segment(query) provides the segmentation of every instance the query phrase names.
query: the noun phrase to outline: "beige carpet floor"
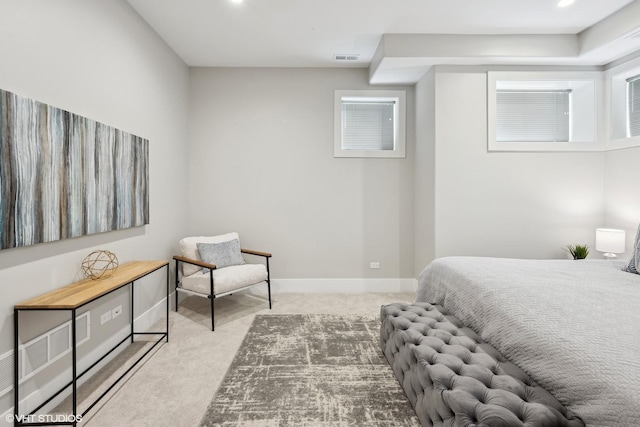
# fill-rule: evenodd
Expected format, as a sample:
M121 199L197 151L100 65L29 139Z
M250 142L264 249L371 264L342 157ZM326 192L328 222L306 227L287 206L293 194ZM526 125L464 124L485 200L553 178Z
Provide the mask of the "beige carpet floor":
M368 294L282 294L273 296L273 309L269 311L267 299L247 292L216 300L216 331L211 332L208 300L197 297L190 297L181 302L178 312L170 311L170 341L159 346L104 398L84 419L80 425L90 427L136 426L155 426L188 427L197 426L222 380L245 336L256 314L379 314L380 305L398 301L413 301L414 295L410 293ZM141 345L133 345L92 380L81 390L80 396L96 397L108 382L108 375L119 375L116 368L126 364L132 353L140 350ZM81 409L87 406L80 404Z

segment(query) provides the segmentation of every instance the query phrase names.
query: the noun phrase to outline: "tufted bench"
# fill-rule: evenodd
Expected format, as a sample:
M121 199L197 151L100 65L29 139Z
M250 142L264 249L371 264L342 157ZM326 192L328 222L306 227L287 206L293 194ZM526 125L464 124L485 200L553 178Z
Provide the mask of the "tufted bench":
M422 426L504 427L509 426L544 427L576 427L585 425L578 417L572 414L550 393L536 384L518 367L504 358L497 350L482 341L474 331L463 326L457 318L449 314L442 306L425 303L395 303L381 307L381 329L380 334L382 350L415 410Z

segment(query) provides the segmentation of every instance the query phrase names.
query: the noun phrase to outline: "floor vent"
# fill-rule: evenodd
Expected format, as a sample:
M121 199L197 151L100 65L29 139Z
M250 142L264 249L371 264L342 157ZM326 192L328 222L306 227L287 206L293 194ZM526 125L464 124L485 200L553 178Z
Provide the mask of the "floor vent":
M71 351L71 323L69 321L39 336L20 346L19 351L19 368L18 372L20 383L28 379ZM0 397L13 389L14 376L13 351L10 351L0 356ZM90 312L86 312L76 317L76 335L78 347L90 339Z

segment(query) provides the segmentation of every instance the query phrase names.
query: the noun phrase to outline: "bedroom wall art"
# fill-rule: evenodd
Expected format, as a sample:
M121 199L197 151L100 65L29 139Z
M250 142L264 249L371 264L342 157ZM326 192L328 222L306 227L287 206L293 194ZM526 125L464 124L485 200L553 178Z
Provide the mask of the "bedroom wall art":
M148 140L81 116L0 89L0 249L17 247L149 224L148 165Z

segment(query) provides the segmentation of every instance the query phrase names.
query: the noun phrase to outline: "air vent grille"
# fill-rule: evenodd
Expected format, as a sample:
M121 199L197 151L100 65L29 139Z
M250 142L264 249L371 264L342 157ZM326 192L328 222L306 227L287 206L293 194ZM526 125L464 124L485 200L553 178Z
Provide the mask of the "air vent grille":
M359 58L359 54L334 54L334 61L343 62L353 61L357 61Z
M0 395L3 395L13 389L14 378L13 375L13 351L10 351L0 356ZM19 374L21 378L21 373L19 370ZM21 350L19 355L21 358Z
M71 322L67 321L63 324L36 337L20 347L18 356L18 375L21 383L34 375L71 351ZM13 350L0 356L0 397L13 389ZM76 338L78 347L90 339L90 312L88 311L76 317Z
M42 337L32 341L23 348L25 349L24 372L25 376L30 376L44 367L47 363L49 358L48 345L48 336L42 336Z
M62 356L66 351L70 349L71 344L70 335L70 328L66 327L65 328L61 328L50 334L50 348L51 350L50 359L55 359Z
M638 28L628 34L623 38L627 39L640 39L640 28Z

